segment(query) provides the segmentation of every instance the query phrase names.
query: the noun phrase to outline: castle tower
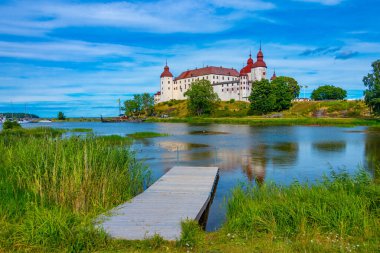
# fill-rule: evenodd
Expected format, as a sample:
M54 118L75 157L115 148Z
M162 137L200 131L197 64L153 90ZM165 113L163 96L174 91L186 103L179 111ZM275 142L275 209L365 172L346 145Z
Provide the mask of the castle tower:
M164 102L173 99L173 89L174 87L173 76L168 67L166 61L166 64L164 68L164 70L160 76L160 91L161 93L160 102Z
M270 80L272 81L276 79L277 78L275 69L273 73L273 74Z
M264 56L261 49L261 45L258 53L257 56L257 61L254 63L251 74L252 74L252 80L255 81L259 81L263 79L266 79L266 73L267 67L265 62L264 61Z

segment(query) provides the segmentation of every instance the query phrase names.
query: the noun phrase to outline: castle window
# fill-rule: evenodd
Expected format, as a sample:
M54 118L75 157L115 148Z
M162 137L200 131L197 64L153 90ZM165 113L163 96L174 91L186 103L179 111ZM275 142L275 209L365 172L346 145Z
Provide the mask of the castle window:
M227 87L227 92L229 90Z
M213 79L215 79L215 76L213 76Z
M222 77L222 80L224 80L224 77Z
M229 80L230 80L229 76L228 79Z
M222 93L224 91L222 88Z
M163 85L163 80L162 83Z
M223 83L222 86L223 87L224 87Z
M170 84L170 81L168 81L168 84Z

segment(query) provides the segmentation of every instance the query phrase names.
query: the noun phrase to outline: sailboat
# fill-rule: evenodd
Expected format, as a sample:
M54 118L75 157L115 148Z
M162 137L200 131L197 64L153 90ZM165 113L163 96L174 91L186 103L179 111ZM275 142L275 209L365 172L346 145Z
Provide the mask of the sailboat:
M32 122L31 121L27 116L27 114L26 103L25 106L24 118L22 118L16 121L20 124L24 124Z

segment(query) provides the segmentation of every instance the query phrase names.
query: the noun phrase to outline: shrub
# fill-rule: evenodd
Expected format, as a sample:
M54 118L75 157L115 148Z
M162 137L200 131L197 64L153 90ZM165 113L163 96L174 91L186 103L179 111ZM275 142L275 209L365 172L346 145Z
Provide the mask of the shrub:
M3 128L4 130L13 129L21 128L21 125L16 121L14 121L6 120L3 125Z
M336 87L332 85L323 85L325 86L321 86L314 90L313 91L311 95L311 98L315 100L341 100L347 97L347 92L343 89L339 87Z

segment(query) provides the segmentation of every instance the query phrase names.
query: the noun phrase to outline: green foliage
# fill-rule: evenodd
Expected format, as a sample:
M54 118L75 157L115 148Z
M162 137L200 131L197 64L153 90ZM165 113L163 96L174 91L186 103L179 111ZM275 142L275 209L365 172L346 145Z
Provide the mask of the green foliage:
M125 115L130 116L139 116L143 113L148 116L152 114L153 112L154 100L154 96L149 94L150 93L145 93L141 94L135 94L133 99L124 101L124 107L122 108L125 112Z
M235 103L235 99L230 99L230 101L228 102L232 103L230 104Z
M63 112L59 111L61 112L58 112L57 119L60 120L65 120L66 118Z
M312 92L311 97L314 100L341 100L345 98L346 98L347 94L346 90L343 89L339 87L336 87L332 85L325 85L319 87Z
M365 92L365 102L371 109L374 114L379 115L380 115L380 60L376 61L372 63L373 72L364 77L363 80L364 85L368 88Z
M125 111L125 115L129 116L133 116L136 115L139 110L139 106L137 102L134 100L126 100L124 103L124 105L123 110Z
M188 109L190 114L199 116L204 114L208 115L212 113L217 107L217 103L219 99L218 95L214 92L212 87L210 81L206 80L197 80L191 84L190 88L183 94L188 97L187 103Z
M300 87L295 79L291 77L281 76L278 77L271 82L277 84L278 84L286 87L287 88L282 90L285 91L286 89L286 93L290 93L293 100L299 96L300 91ZM279 90L281 91L281 87Z
M13 121L7 120L3 123L3 130L15 129L20 128L21 128L21 126L17 121Z
M0 117L2 116L8 118L14 118L18 119L25 118L38 118L40 117L34 114L24 113L14 113L6 112L4 113L0 113Z
M193 220L184 220L186 221L182 221L181 226L182 229L181 236L180 240L177 242L179 246L185 247L190 249L194 247L198 246L203 243L204 243L204 232L197 222Z
M380 221L379 215L380 207L380 185L376 184L366 172L362 171L351 177L347 172L334 173L312 186L295 182L288 186L280 186L273 184L265 184L260 187L256 185L241 186L235 189L227 205L227 221L225 226L227 230L245 236L255 235L260 236L268 235L280 238L288 238L295 241L299 238L308 235L325 237L336 236L340 238L354 238L358 241L364 240L369 243L378 237L380 230L377 225Z
M149 172L137 161L127 145L122 148L113 145L114 138L103 137L87 136L66 138L52 137L51 133L56 131L50 131L45 128L37 130L33 129L12 130L2 131L0 138L0 202L0 248L9 251L31 251L36 252L47 251L68 252L91 251L105 247L110 243L110 239L94 227L93 222L95 217L109 209L128 200L143 190L149 179ZM127 137L120 137L119 142L123 142ZM8 134L15 132L19 134Z
M260 81L253 82L252 91L249 97L249 101L251 102L250 109L250 113L258 115L276 111L280 111L285 110L290 108L292 104L292 100L298 96L300 88L296 80L292 78L288 77L279 77L271 82L265 78Z

